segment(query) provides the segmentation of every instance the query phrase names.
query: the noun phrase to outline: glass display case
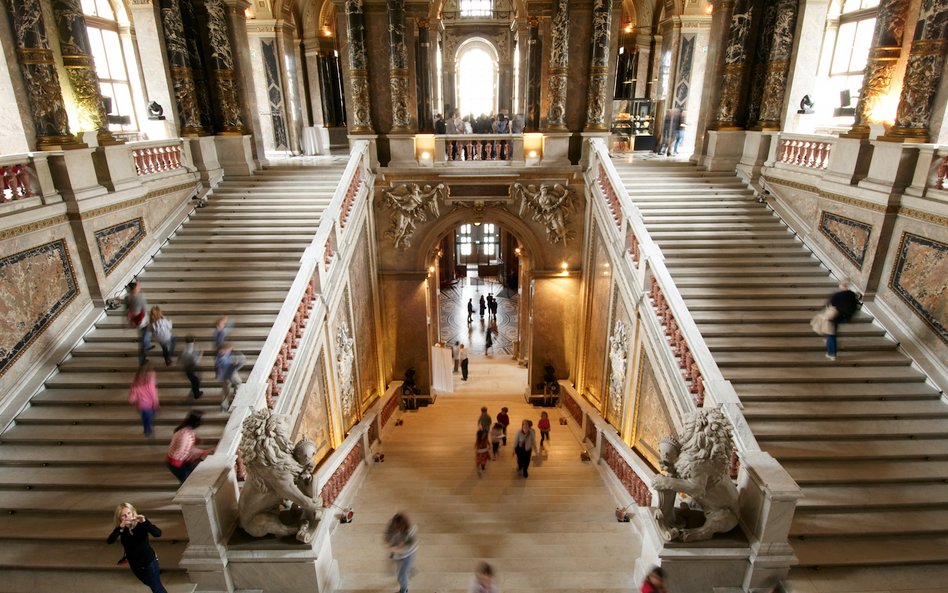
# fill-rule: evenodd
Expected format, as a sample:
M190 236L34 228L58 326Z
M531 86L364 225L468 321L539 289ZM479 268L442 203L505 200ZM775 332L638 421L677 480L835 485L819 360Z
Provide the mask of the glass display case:
M656 143L654 132L657 107L656 102L649 99L614 100L613 119L610 127L611 137L611 147L614 152L623 152L631 150L654 150Z

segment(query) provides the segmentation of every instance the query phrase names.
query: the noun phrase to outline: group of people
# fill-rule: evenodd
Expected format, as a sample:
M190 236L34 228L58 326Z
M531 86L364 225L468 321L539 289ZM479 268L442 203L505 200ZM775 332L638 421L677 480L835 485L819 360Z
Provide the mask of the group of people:
M507 445L507 430L510 423L508 408L504 406L493 421L486 407L482 407L477 423L478 428L475 441L475 468L480 478L486 470L488 460L497 460L500 447ZM527 478L531 458L540 451L545 449L545 445L550 439L551 424L548 413L543 411L538 424L541 437L538 446L532 420L524 419L519 430L514 436L514 454L517 459L517 471L522 477Z
M478 310L480 320L484 320L486 312L488 314L488 319L496 320L499 305L497 300L491 292L486 297L482 294L479 298ZM473 322L473 316L475 309L473 302L473 298L468 300L467 309L467 323L470 324Z
M524 118L520 113L509 119L505 113L495 114L482 114L476 117L472 114L462 117L459 110L451 111L446 119L440 112L436 116L434 124L436 134L522 134L524 129Z
M153 348L152 339L160 345L166 366L170 366L176 353L178 339L174 333L172 320L157 306L149 308L140 284L134 281L127 286L126 311L129 323L139 331L139 365L129 389L128 400L140 413L145 437L154 438L154 422L160 406L156 371L148 358L148 352ZM170 472L183 483L201 460L214 450L197 447L199 440L194 431L201 425L202 416L200 411L192 411L174 430L166 460ZM225 315L216 321L213 332L213 342L216 350L215 369L216 378L221 381L223 394L221 407L225 412L229 410L232 397L241 383L239 372L247 359L241 354L234 351L227 339L234 325ZM194 336L185 337L185 346L178 358L178 362L190 385L190 396L195 402L203 396L199 366L204 353L197 349Z
M384 540L391 560L396 564L396 577L399 587L399 593L408 593L409 578L411 574L415 556L419 546L417 528L409 519L406 513L400 511L391 518L384 532ZM469 593L500 593L499 589L494 581L494 570L487 562L480 562L477 567L469 589Z

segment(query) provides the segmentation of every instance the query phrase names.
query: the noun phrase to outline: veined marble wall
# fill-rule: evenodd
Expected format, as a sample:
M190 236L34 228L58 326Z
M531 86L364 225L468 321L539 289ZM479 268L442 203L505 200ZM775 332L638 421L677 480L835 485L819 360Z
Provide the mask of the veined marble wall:
M0 259L0 292L4 297L0 304L0 378L9 368L54 321L80 293L76 271L65 239L61 238L44 244L34 246Z
M532 282L533 297L532 302L533 333L529 358L529 384L533 390L537 384L543 382L544 366L551 363L555 368L557 379L565 379L571 377L573 373L572 363L575 359L575 350L577 326L578 322L576 313L580 297L581 278L577 272L567 276L557 276L534 278Z
M888 285L922 321L926 323L944 343L948 345L948 273L948 244L930 239L904 231L901 235Z
M363 225L349 269L349 287L353 297L354 335L357 348L357 362L360 385L359 402L364 411L379 397L379 381L377 359L377 340L375 316L375 301L373 296L371 276L374 270L371 260L368 233L368 225Z
M633 447L649 464L653 469L658 470L659 450L659 441L665 436L677 434L670 412L647 350L644 344L639 344L639 352L633 396L634 402L631 442Z
M592 230L592 253L589 263L588 291L586 328L584 333L585 349L583 394L599 411L603 410L604 400L608 400L608 384L606 380L605 371L609 337L610 301L613 290L613 268L599 229L594 226Z
M384 343L383 352L383 379L386 384L393 380L402 380L405 370L411 366L416 370L416 382L421 393L430 393L430 380L428 330L426 291L426 273L388 273L382 272L380 276L382 326ZM477 369L472 367L471 372L476 373Z
M331 327L333 370L335 378L335 389L340 407L343 432L347 432L360 420L361 410L359 399L359 380L356 359L357 354L349 305L348 288L345 288L337 308Z
M103 270L106 276L110 275L124 258L131 253L134 248L146 235L143 219L139 217L96 231L94 234Z

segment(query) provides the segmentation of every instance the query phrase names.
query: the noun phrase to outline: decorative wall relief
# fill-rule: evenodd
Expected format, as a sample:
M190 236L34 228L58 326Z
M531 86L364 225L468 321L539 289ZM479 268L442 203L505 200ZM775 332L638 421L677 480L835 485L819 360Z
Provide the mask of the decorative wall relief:
M873 227L868 224L823 211L821 215L819 229L821 233L828 237L841 252L861 270L864 262L870 236Z
M339 323L335 336L335 352L337 379L337 386L340 399L344 430L348 431L355 423L358 417L358 406L355 400L354 341L350 333L348 322L343 318Z
M920 317L933 329L943 342L948 343L948 283L948 244L939 242L909 233L903 233L900 243L889 285L909 306Z
M0 259L0 294L6 295L0 302L0 377L13 363L79 293L77 282L65 241L61 239Z
M650 465L653 469L658 470L660 457L659 444L664 435L675 434L675 428L651 363L643 344L641 348L634 398L634 402L632 446Z
M267 87L268 105L273 126L274 146L276 150L288 150L289 145L286 124L284 120L284 102L278 65L276 44L274 40L262 40L261 44Z
M609 339L610 348L609 353L609 403L607 413L607 419L621 430L621 417L625 396L626 378L629 350L631 343L631 334L630 327L621 320L616 320L613 331Z
M368 231L367 227L362 228L349 269L349 286L353 299L354 333L359 373L360 394L358 399L365 410L379 394L378 386L379 382L376 349L377 340L374 296L372 291L371 270L375 269L371 264Z
M108 276L117 266L134 248L146 235L143 219L139 217L119 224L96 231L94 234L104 272Z
M293 442L297 442L303 438L307 438L315 444L316 450L313 460L317 463L325 457L332 449L331 424L329 418L327 381L325 367L325 352L321 350L319 354L303 401L296 428L293 432Z
M385 234L393 240L394 247L404 249L410 246L412 237L418 223L427 221L429 212L433 217L439 216L438 201L449 197L449 188L441 182L433 188L429 185L420 186L414 183L406 183L394 187L390 190L382 190L384 198L384 203L392 209L391 226Z
M607 347L609 339L610 299L614 293L613 269L610 265L610 259L598 225L591 230L593 237L591 244L593 255L589 264L591 272L589 276L590 291L587 298L589 303L594 304L587 311L585 339L585 370L583 374L583 396L599 410L603 410L603 400L607 399L606 374Z
M547 184L533 185L535 184L524 185L518 182L511 185L511 197L521 200L520 215L522 219L527 209L534 212L533 220L540 223L546 228L548 240L555 244L561 242L565 245L567 241L576 235L568 228L570 212L572 212L575 196L572 190L558 183L551 186Z

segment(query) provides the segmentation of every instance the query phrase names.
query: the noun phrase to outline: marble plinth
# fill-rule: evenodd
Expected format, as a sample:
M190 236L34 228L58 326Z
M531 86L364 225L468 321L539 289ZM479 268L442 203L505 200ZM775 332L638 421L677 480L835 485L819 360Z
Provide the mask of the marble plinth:
M251 137L247 135L219 135L214 137L217 153L218 161L225 175L232 176L252 176L255 169L251 146Z
M263 538L254 538L237 528L227 544L228 570L236 590L278 591L300 593L321 593L334 591L339 581L338 564L333 560L330 539L330 524L336 522L332 520L322 520L318 528L312 545L301 544L291 537L279 538L271 536Z
M721 534L706 542L685 543L665 541L649 508L637 507L635 520L643 538L642 555L636 560L635 571L636 582L641 582L653 566L661 566L666 572L668 589L677 593L706 593L714 588L723 587L733 587L741 589L750 564L751 546L738 528L726 534Z
M209 136L205 136L186 139L190 147L190 154L192 161L200 174L202 181L209 187L215 187L220 181L223 176L223 170L219 161L217 145L215 141L215 137Z
M734 131L717 131L713 130L708 132L707 141L707 150L700 167L710 171L733 171L743 156L746 132L742 130Z

